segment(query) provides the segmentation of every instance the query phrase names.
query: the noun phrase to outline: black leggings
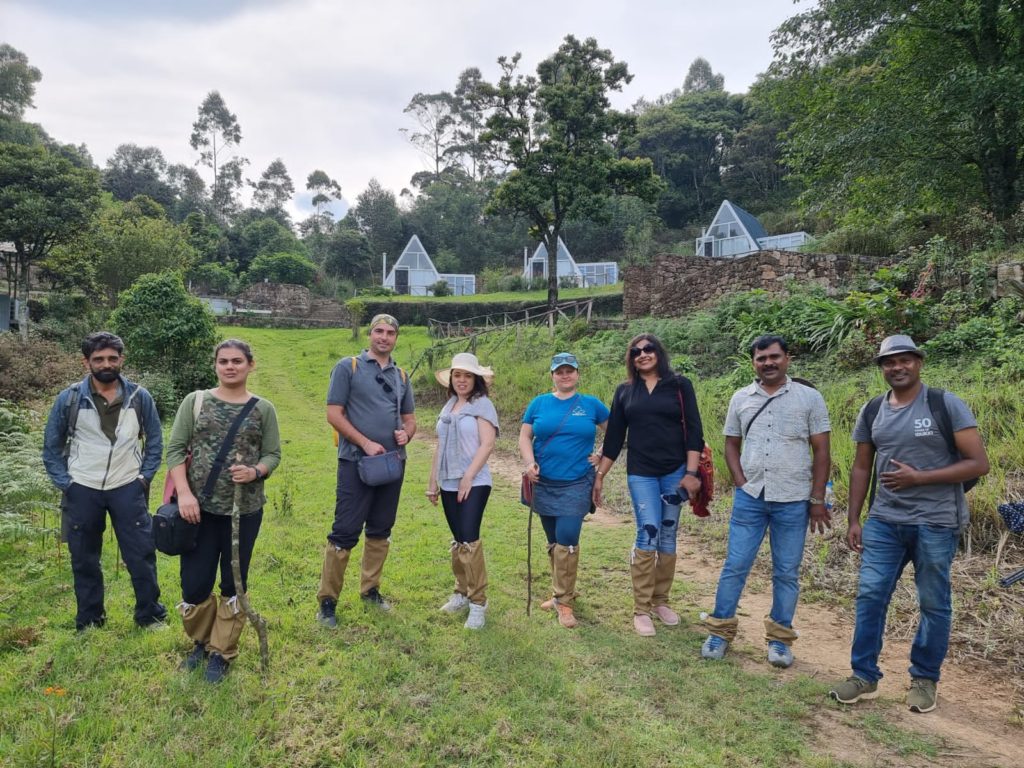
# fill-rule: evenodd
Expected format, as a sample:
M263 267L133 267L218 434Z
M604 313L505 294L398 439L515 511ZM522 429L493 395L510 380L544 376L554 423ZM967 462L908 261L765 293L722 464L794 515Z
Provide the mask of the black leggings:
M180 556L180 575L183 601L195 605L202 603L211 595L219 566L221 576L220 591L222 596L233 597L236 593L231 564L231 516L201 513L200 526L196 548ZM243 589L247 589L247 576L252 553L261 524L263 510L239 516L239 555Z
M469 543L480 539L480 531L484 510L491 491L491 486L473 486L463 503L457 502L458 491L441 491L441 499L446 519L454 540L463 543Z

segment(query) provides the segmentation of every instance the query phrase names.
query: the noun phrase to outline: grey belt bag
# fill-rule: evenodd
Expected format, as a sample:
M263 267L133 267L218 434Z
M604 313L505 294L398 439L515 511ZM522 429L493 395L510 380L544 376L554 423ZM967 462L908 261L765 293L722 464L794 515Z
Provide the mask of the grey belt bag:
M370 456L365 456L358 461L357 469L360 480L366 485L371 486L385 485L401 480L403 476L404 468L402 459L396 450L382 454Z

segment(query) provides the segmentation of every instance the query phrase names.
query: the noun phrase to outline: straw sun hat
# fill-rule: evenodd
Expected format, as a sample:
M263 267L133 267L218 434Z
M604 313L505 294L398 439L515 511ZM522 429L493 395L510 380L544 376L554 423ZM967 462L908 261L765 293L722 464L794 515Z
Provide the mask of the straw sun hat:
M468 352L454 354L450 366L435 373L436 380L446 389L449 385L452 370L456 369L466 371L482 377L489 386L494 380L494 371L488 367L481 366L476 356Z

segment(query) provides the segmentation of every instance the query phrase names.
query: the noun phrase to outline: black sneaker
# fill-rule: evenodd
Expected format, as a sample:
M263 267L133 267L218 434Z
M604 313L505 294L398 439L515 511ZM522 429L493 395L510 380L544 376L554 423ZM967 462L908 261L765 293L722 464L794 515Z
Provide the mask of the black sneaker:
M105 625L106 617L102 615L101 617L81 623L76 623L76 631L80 634L92 629L97 629L101 628Z
M193 649L182 661L178 668L183 671L193 671L203 664L209 655L207 650L205 644L199 642L195 642Z
M337 622L335 613L336 609L336 601L329 598L323 598L320 603L320 608L316 616L317 621L323 626L327 628L333 629L337 627Z
M219 653L214 652L209 655L205 676L206 681L212 684L216 684L221 682L228 672L229 664Z
M373 587L366 593L360 596L366 605L372 605L383 611L390 611L392 607L381 594L377 587Z

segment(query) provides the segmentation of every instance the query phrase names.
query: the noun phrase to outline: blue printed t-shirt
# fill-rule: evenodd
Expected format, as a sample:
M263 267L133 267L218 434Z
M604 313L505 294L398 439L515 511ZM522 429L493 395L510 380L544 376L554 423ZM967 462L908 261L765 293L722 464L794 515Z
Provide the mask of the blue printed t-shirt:
M593 451L597 425L607 422L610 410L598 399L589 395L578 394L566 400L560 400L553 393L549 393L532 399L521 421L533 428L535 461L539 464L541 476L550 480L570 481L583 477L590 469L588 458Z

